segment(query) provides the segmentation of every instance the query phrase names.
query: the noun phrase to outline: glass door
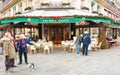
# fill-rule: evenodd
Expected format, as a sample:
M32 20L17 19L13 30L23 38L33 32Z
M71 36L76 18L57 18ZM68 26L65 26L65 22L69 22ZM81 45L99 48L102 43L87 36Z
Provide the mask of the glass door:
M63 39L63 28L61 27L51 27L50 31L51 29L50 36L51 36L50 40L54 42L54 44L59 45L57 44L61 44L61 42Z

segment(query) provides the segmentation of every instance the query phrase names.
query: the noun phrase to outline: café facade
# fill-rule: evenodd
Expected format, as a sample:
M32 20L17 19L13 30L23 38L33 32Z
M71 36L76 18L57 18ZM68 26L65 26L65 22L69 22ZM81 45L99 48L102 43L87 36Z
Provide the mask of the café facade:
M46 39L54 42L55 45L61 44L61 41L66 40L72 39L73 37L83 33L85 31L83 30L88 30L91 35L91 37L95 37L95 36L99 35L101 26L106 28L106 30L112 28L115 35L115 39L117 39L117 34L118 28L120 25L120 23L114 22L115 21L107 17L101 16L97 16L99 15L83 12L82 12L73 8L55 9L54 10L49 8L48 10L48 8L45 10L40 9L38 10L30 11L26 13L18 15L11 17L7 17L3 18L0 20L2 25L1 24L1 29L7 26L8 26L12 27L13 31L14 36L15 34L15 39L21 32L23 33L28 37L30 38L35 37L35 39L33 40L43 39L45 38Z

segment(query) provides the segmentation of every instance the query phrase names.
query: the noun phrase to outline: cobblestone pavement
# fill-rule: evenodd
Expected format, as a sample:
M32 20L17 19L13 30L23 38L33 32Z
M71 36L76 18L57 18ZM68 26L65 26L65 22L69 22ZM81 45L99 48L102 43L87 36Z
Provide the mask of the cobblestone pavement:
M89 56L82 56L82 54L78 57L76 59L76 54L74 53L64 53L62 48L54 48L54 52L50 54L46 54L46 55L41 53L33 54L28 54L29 62L33 62L35 64L35 68L34 71L30 71L29 72L28 67L23 61L23 64L21 65L16 65L18 66L17 67L13 69L13 73L8 72L8 73L5 72L4 59L3 55L0 55L0 75L120 75L120 47L115 47L117 48L105 49L106 50L89 51ZM18 62L18 57L15 59L16 63L17 64Z

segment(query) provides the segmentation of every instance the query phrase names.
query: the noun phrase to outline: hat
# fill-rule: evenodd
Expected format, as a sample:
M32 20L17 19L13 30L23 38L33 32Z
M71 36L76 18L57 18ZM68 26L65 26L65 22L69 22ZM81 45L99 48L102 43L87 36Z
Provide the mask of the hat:
M88 31L85 31L84 34L88 34Z
M26 38L24 34L22 34L21 33L20 38Z

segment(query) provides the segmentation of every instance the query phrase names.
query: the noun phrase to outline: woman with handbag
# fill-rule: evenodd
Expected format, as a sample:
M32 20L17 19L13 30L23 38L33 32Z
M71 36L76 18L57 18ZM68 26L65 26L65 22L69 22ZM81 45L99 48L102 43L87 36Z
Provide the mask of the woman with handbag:
M13 43L7 35L5 35L1 40L3 44L3 52L5 56L5 62L6 70L4 71L7 71L12 68L13 60L16 56L15 47L14 49L14 44Z

